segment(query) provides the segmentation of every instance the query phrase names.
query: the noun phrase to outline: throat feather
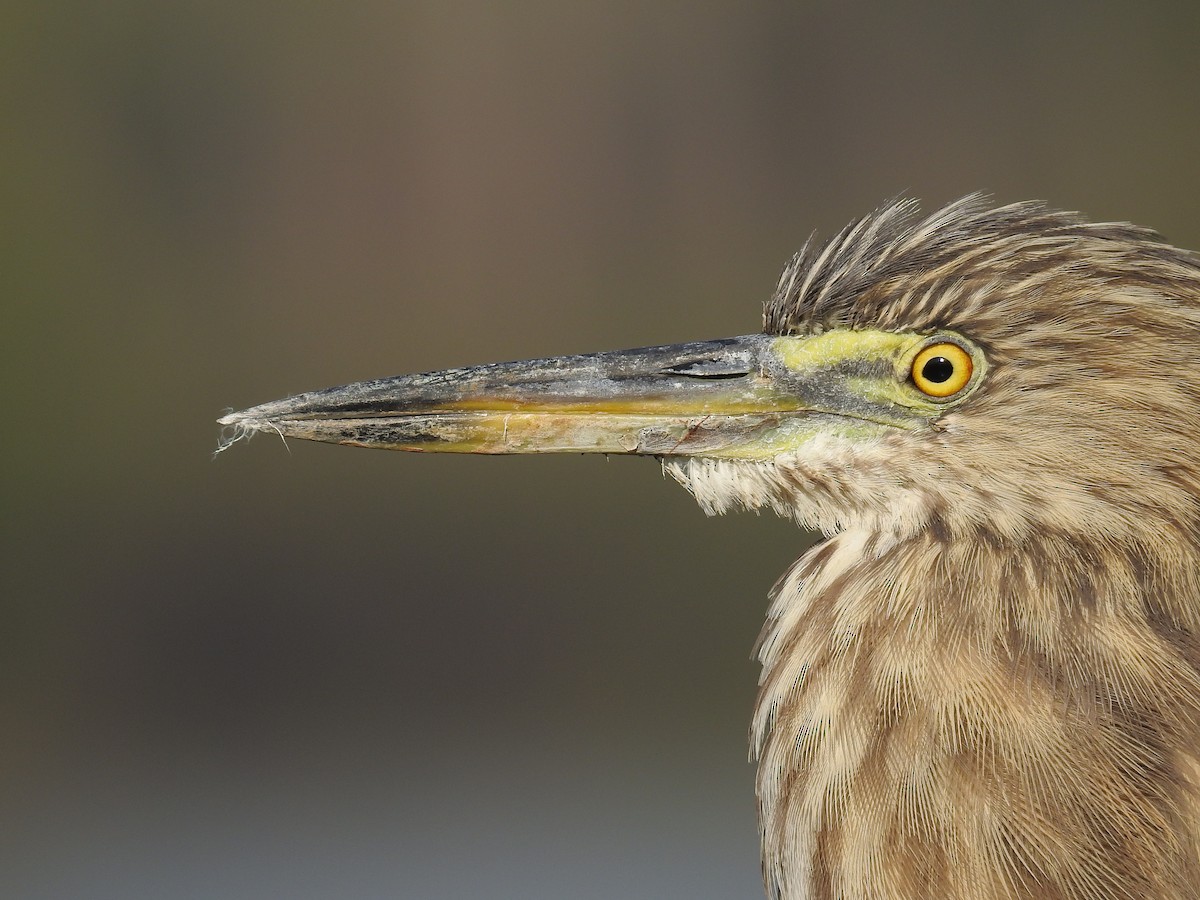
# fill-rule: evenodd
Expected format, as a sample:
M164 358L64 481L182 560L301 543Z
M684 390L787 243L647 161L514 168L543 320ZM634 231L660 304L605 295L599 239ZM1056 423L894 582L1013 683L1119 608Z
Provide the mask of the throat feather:
M1196 610L1194 598L1170 597L1171 577L1148 584L1146 549L1124 552L1067 543L1037 549L991 542L943 542L931 533L887 545L862 530L841 533L808 552L777 585L758 650L764 669L751 740L759 763L758 786L766 882L780 898L1012 898L1195 898L1200 880L1200 678L1188 642L1195 642L1196 621L1180 621L1179 610Z

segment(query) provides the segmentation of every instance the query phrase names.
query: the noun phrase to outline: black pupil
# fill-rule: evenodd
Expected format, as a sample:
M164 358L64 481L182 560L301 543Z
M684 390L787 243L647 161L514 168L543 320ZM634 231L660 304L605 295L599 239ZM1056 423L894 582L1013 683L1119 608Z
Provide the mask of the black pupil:
M932 358L925 363L922 369L922 376L927 380L933 383L943 383L950 379L954 372L954 366L952 362L943 356L938 356Z

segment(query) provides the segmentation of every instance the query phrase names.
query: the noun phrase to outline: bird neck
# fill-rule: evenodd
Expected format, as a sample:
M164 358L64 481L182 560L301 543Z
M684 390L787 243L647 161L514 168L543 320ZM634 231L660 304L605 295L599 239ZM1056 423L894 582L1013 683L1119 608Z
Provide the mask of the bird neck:
M851 529L810 550L780 582L758 650L765 669L752 733L759 764L758 787L767 891L776 898L939 898L1090 900L1121 897L1161 900L1200 897L1200 588L1200 555L1186 539L1123 546L1047 537L1019 545L992 539L945 541L932 531L898 542Z

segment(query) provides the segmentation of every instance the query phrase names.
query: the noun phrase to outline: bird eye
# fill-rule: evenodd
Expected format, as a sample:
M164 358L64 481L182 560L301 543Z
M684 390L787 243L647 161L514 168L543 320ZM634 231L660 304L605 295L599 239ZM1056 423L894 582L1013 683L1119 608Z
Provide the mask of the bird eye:
M974 369L971 355L955 343L943 342L927 346L914 359L911 372L912 381L920 391L931 397L940 399L952 396L962 390L970 381Z

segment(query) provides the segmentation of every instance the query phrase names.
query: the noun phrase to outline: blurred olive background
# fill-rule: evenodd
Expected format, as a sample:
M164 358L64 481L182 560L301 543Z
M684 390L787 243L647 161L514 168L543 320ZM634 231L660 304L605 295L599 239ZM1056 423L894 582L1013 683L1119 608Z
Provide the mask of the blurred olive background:
M0 167L6 430L0 684L0 896L18 898L748 898L760 896L752 777L744 740L758 669L749 656L772 582L812 538L767 516L708 521L652 461L585 457L458 458L377 453L258 438L213 460L221 411L350 380L472 363L751 333L783 263L813 229L825 234L898 193L940 204L977 188L1154 226L1181 245L1200 247L1197 171L1200 8L1193 4L985 4L458 2L42 2L10 4L0 26Z

